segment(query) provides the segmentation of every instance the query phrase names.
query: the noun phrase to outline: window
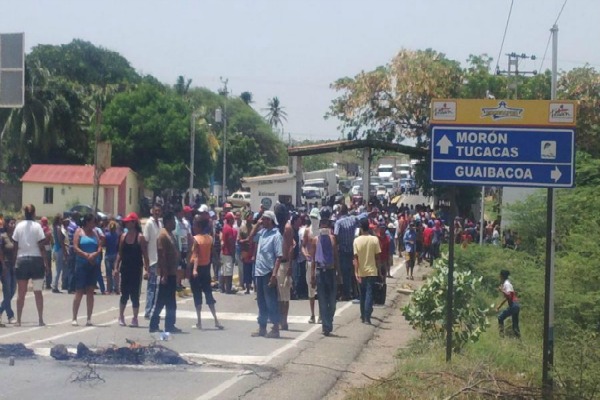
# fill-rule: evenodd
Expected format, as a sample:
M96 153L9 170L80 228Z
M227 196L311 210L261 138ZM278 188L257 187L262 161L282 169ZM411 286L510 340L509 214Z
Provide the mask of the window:
M46 204L53 204L53 187L44 187L44 192L43 203Z
M133 204L132 203L132 188L129 188L129 194L128 192L129 196L128 196L129 198L129 205Z

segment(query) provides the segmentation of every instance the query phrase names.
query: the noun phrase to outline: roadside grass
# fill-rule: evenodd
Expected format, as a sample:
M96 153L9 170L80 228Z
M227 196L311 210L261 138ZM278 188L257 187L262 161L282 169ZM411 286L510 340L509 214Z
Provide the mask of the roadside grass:
M542 310L539 305L543 302L543 271L535 260L522 253L493 246L470 246L466 249L456 248L457 268L466 268L483 277L482 286L476 301L491 308L487 315L490 324L477 342L468 344L458 353L452 353L452 362L446 363L445 340L429 341L423 336L411 342L407 348L398 351L396 372L389 379L375 382L368 387L355 389L348 395L347 399L436 399L453 398L468 399L491 398L541 398L540 388L542 364ZM520 319L521 340L511 336L511 319L505 320L505 338L499 336L496 307L502 299L497 289L500 284L498 274L502 268L509 268L517 283L517 291L523 290L522 307Z
M355 389L349 393L347 399L353 400L372 399L443 399L447 398L478 399L483 397L520 398L538 397L540 390L537 384L540 380L541 360L541 349L536 340L520 340L510 337L500 338L495 325L482 335L479 342L469 345L460 353L454 353L450 364L445 361L445 344L440 341L430 342L423 339L414 340L406 349L400 350L397 355L397 369L393 376L385 380L377 381L368 387ZM529 333L527 328L525 334Z

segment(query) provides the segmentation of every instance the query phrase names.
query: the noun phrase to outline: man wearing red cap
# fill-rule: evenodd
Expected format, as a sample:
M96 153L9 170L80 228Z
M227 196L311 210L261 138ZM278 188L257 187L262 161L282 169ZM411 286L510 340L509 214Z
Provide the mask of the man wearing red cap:
M221 274L222 278L222 292L230 294L235 293L232 289L232 282L234 267L235 246L237 234L233 227L235 216L230 212L226 212L224 219L224 224L221 236L222 244L222 252L221 256L222 272Z

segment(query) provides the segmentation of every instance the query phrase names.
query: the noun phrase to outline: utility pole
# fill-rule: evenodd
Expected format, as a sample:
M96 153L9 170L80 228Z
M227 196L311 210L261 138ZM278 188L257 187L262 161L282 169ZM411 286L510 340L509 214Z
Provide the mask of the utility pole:
M518 100L518 92L519 76L531 75L533 76L537 75L537 70L527 71L521 71L519 68L519 61L528 59L535 60L538 58L534 55L528 55L524 53L518 54L515 52L505 54L508 58L508 70L501 70L497 67L496 75L509 76L509 83L512 79L512 83L508 84L509 98L512 90L512 100ZM501 207L503 203L504 188L502 186L498 192L498 201Z
M527 71L523 71L519 70L519 60L523 60L527 59L536 60L536 56L534 55L529 56L524 53L518 54L515 52L505 54L508 58L508 70L500 70L499 67L496 71L496 75L501 75L508 76L509 78L513 77L512 82L508 84L509 91L513 91L512 99L515 100L518 98L518 90L519 76L524 75L537 75L537 70Z
M196 122L197 114L194 112L192 112L191 119L191 124L190 147L190 164L189 168L190 172L189 185L189 199L191 204L193 197L194 173L195 151L195 144Z
M554 284L555 232L555 214L554 189L550 188L547 191L547 220L546 245L545 283L543 349L543 365L542 378L545 395L545 398L553 398L553 379L552 374L554 350ZM554 24L551 30L552 36L552 64L551 97L552 101L556 99L557 75L558 25Z
M224 104L224 108L222 117L223 119L223 167L222 190L222 204L226 203L226 194L227 190L226 181L226 157L227 135L227 104L228 88L227 90L228 79L223 79L221 76L220 79L224 86L220 93L225 97Z

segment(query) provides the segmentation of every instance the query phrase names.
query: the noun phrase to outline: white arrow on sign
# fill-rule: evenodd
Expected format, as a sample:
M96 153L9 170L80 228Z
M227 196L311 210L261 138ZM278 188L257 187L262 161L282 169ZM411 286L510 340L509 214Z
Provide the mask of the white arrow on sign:
M448 154L449 150L449 148L453 146L452 142L450 141L446 135L445 135L437 142L436 146L440 146L440 154Z
M551 170L550 176L551 174L551 179L553 179L555 183L561 178L562 174L558 168L559 167L555 166L555 170Z

